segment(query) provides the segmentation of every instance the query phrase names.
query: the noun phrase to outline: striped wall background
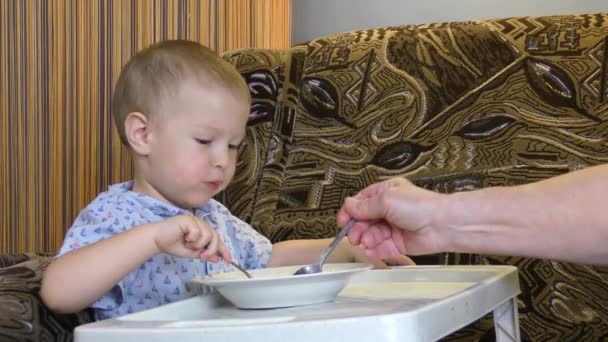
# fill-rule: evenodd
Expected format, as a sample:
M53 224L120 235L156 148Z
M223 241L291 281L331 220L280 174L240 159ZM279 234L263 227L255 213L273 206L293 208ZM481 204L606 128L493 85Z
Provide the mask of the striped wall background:
M219 52L246 47L283 49L289 47L289 0L15 0L1 0L0 5L0 253L35 252L55 253L61 243L65 230L84 206L110 184L131 178L131 166L126 151L121 146L109 113L112 88L122 66L137 50L163 39L182 38L195 40L207 45Z

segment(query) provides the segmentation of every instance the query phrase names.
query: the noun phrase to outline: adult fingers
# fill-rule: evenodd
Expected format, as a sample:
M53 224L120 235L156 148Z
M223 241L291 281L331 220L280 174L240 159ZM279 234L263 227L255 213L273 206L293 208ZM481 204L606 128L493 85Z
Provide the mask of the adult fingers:
M367 228L367 224L364 222L356 222L354 226L351 229L348 235L348 238L352 245L359 245L361 242L361 238L363 234Z
M387 239L390 235L390 233L387 233L388 228L379 224L375 224L371 226L362 234L360 242L365 248L373 248Z

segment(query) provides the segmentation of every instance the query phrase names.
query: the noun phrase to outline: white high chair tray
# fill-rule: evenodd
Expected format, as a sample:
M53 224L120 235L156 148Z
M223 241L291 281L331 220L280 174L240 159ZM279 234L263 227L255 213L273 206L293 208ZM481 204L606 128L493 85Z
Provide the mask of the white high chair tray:
M334 302L286 308L258 310L239 310L219 295L200 296L122 317L78 326L75 331L75 340L81 342L114 341L185 341L321 341L434 341L471 323L493 310L497 336L497 341L519 341L519 331L516 296L520 293L517 269L511 266L408 266L382 270L369 270L355 275Z

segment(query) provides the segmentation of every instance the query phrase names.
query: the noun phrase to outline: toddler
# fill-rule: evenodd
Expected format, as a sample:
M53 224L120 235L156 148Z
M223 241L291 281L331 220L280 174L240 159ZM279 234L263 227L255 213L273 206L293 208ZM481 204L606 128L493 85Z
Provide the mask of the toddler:
M98 320L110 318L151 308L209 292L207 288L191 283L192 278L225 271L232 271L231 260L247 269L308 263L314 261L331 239L285 241L272 245L268 239L234 216L221 204L211 198L227 187L234 175L238 149L245 136L250 106L250 95L246 83L234 67L207 48L195 42L176 40L162 42L140 51L123 68L115 89L112 108L116 126L122 141L130 150L134 168L134 177L132 181L110 186L81 211L70 229L56 258L44 274L41 291L42 300L52 310L65 313L92 307ZM334 262L367 261L362 251L344 240L329 259ZM412 263L407 257L401 256L391 261L398 264Z

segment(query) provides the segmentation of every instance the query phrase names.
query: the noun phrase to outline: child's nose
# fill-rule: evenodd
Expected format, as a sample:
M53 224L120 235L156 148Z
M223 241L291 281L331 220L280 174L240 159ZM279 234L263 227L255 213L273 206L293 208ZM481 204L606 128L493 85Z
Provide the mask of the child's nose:
M214 155L213 163L215 167L219 167L224 168L226 167L229 161L229 152L227 148L218 148Z

